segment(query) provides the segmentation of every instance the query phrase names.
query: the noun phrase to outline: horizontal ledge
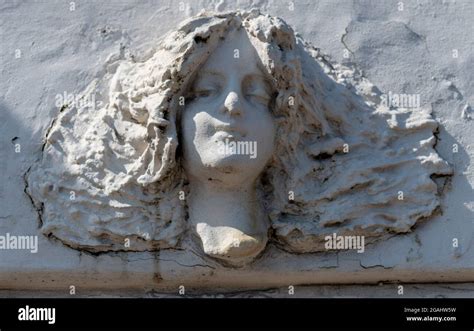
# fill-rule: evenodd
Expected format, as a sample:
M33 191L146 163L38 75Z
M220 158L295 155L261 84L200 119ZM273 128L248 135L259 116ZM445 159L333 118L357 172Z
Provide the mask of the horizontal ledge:
M446 270L425 269L421 270L411 269L396 269L372 268L361 271L346 271L331 269L325 269L295 272L277 272L270 270L265 271L261 270L252 271L246 270L217 270L209 272L202 267L196 267L191 270L171 270L167 272L141 271L115 272L80 271L71 269L51 271L43 271L25 268L18 270L4 271L0 272L0 290L56 290L69 291L69 286L74 285L77 289L92 290L125 290L150 289L168 292L175 292L180 285L193 289L212 289L216 290L245 289L258 289L305 285L355 285L387 283L447 283L474 282L474 269L459 268Z

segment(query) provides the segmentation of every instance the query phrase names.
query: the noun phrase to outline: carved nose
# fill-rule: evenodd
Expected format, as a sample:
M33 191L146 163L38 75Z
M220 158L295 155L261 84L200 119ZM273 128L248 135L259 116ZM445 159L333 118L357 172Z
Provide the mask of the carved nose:
M231 91L227 96L224 102L224 106L226 111L230 113L232 115L241 115L241 105L239 97L237 93L233 91Z

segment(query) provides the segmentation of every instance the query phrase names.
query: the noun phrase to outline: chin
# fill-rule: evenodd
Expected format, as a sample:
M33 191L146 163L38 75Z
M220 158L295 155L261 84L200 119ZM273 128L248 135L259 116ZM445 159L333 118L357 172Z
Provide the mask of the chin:
M249 159L248 155L239 155L219 156L217 159L215 154L212 159L205 163L204 165L207 170L209 178L225 181L235 179L240 182L245 178L257 177L263 169L263 166L259 166L254 159Z

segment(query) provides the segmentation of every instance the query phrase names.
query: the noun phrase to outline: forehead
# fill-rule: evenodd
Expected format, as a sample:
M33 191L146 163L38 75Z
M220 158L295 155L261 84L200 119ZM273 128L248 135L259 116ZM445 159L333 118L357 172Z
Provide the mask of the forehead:
M241 28L242 29L230 31L226 37L211 54L202 68L203 74L217 75L236 74L243 75L258 74L263 75L263 71L261 69L261 61L255 48L250 41L245 29Z

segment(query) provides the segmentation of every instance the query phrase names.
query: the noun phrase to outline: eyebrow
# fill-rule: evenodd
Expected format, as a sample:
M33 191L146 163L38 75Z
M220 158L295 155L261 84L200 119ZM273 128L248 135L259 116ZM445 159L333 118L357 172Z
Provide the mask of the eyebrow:
M244 79L258 79L262 81L265 85L265 89L266 89L268 93L272 93L276 89L270 77L262 73L250 73L246 75L245 75ZM207 75L213 76L221 78L224 78L224 75L222 73L212 70L204 69L198 73L197 79L203 78Z
M223 74L220 73L212 70L203 70L199 72L198 77L202 77L202 76L207 74L208 75L214 76L223 77Z

